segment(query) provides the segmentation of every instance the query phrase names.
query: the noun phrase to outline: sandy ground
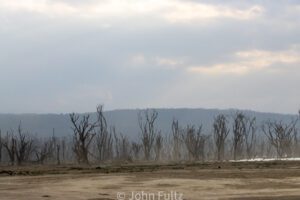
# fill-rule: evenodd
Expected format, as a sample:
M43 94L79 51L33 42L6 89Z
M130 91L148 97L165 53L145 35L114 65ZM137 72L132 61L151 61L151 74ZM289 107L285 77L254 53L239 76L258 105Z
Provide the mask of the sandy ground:
M300 166L298 161L294 163L275 165L256 165L256 167L247 164L230 166L219 166L212 165L204 167L198 166L185 166L178 169L170 168L158 168L152 171L136 172L102 173L91 170L73 171L63 174L52 174L44 173L41 175L32 175L0 176L0 200L35 200L39 199L86 200L109 200L116 199L125 200L129 199L134 195L134 200L178 200L183 199L188 200L211 199L300 199Z

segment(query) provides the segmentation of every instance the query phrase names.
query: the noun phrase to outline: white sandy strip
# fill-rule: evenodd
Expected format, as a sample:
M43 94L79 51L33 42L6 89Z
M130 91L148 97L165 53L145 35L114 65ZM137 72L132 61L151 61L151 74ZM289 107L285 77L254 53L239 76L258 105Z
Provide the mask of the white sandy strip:
M249 159L233 160L229 160L229 162L248 162L263 161L300 161L300 157L296 157L292 158L259 158Z

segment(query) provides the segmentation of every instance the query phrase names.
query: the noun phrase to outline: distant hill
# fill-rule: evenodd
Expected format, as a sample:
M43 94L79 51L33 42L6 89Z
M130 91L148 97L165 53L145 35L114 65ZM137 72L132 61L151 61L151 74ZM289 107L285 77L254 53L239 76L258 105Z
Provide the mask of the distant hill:
M54 128L56 136L66 136L72 134L71 126L68 114L0 114L0 128L3 134L10 129L16 129L21 121L23 129L39 136L47 136L52 135ZM231 109L226 110L210 109L186 109L156 109L158 113L158 117L156 125L158 129L162 130L162 133L170 133L172 120L175 119L179 120L180 125L184 126L188 124L195 125L203 124L204 129L207 133L211 132L212 123L215 116L221 113L230 116L237 112L237 110ZM138 122L137 118L138 112L143 110L115 110L113 111L106 111L105 115L110 126L115 125L118 132L122 132L132 138L136 138L139 132ZM297 115L292 115L268 113L249 111L242 111L247 115L256 117L258 123L268 120L277 120L288 121ZM93 119L95 119L95 113L91 113Z

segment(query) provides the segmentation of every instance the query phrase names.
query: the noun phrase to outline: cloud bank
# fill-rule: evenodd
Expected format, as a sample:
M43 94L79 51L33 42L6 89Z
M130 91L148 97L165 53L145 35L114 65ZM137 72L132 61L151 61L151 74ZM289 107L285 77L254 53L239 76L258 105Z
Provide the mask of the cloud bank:
M295 113L300 106L300 91L296 88L300 83L300 11L300 4L296 1L228 1L212 0L208 1L182 0L64 0L0 0L0 86L1 96L0 113L45 112L82 112L93 111L97 103L104 103L107 109L157 107L176 107L237 108L289 113Z

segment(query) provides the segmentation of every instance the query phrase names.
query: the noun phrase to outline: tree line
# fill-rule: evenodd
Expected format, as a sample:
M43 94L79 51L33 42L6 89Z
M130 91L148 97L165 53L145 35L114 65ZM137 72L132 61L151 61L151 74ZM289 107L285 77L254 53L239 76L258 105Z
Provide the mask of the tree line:
M271 120L258 124L256 118L247 115L239 111L231 116L220 114L214 117L213 124L210 131L204 130L203 125L191 125L181 126L179 121L174 118L170 126L170 133L163 133L156 125L158 118L158 112L154 109L149 109L139 112L137 118L137 122L139 126L139 134L137 138L130 140L128 136L118 132L114 126L109 126L104 115L103 106L99 105L96 111L97 116L95 120L91 119L90 114L79 115L74 113L70 114L70 121L72 126L73 134L68 137L56 137L53 129L53 136L46 138L40 138L22 129L21 122L15 131L12 129L4 134L0 131L0 164L20 165L25 164L63 164L76 163L83 164L144 161L159 162L165 161L172 162L190 161L192 162L199 161L203 162L208 161L221 161L260 158L278 158L295 157L300 156L299 131L297 127L300 117L296 117L287 122Z

